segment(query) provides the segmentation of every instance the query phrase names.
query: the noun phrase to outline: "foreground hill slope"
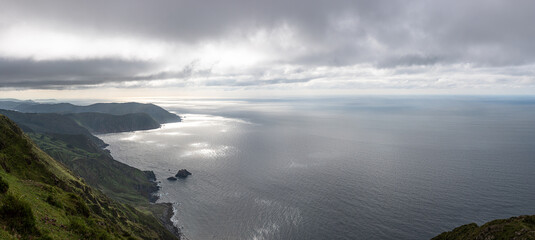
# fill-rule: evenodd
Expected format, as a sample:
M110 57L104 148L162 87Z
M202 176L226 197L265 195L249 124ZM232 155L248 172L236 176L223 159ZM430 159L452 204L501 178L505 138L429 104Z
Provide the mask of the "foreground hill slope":
M117 161L106 151L101 147L105 145L102 140L94 136L86 129L78 124L68 116L54 113L24 113L6 110L0 110L0 114L3 114L16 122L33 141L46 153L64 164L76 174L82 177L92 186L97 188L116 200L137 205L148 203L148 200L155 200L152 193L158 190L156 183L149 181L155 177L149 172L145 172Z
M514 217L507 219L494 220L483 225L479 226L475 223L464 225L456 228L449 232L445 232L431 239L434 240L528 240L535 239L535 215L525 216Z
M169 232L152 215L143 213L130 206L116 202L91 187L65 167L42 151L7 117L0 114L0 239L171 239L177 238Z

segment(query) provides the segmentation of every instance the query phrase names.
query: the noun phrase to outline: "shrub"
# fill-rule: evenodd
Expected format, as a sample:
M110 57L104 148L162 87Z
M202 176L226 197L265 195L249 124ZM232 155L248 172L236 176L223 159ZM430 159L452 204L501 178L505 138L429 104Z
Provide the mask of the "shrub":
M90 231L85 222L83 221L78 217L72 217L71 219L70 217L69 229L74 232L83 236L88 236L90 233Z
M55 197L56 196L48 195L46 199L46 202L53 206L54 206L58 208L62 208L62 206L61 202L58 201Z
M0 208L0 217L7 227L16 232L22 235L27 235L34 234L39 235L39 233L35 226L35 219L32 212L30 205L26 202L18 198L11 195L7 195L4 199L4 203Z
M70 221L69 225L69 229L74 232L80 235L84 238L88 239L103 240L111 239L110 235L106 232L99 226L96 225L95 222L90 219L89 220L78 217L70 217L69 220Z
M0 193L6 193L9 187L8 183L5 181L0 177Z
M69 193L69 197L71 202L74 206L75 207L70 209L71 214L77 214L82 215L86 217L89 217L90 215L90 210L86 203L78 196L72 193Z

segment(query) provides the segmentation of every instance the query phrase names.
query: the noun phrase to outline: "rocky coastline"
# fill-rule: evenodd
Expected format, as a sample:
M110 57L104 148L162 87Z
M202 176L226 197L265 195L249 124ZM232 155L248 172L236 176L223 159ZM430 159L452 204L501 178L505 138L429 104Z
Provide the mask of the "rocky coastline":
M168 231L169 231L179 238L179 239L183 239L182 234L179 228L175 226L172 220L171 220L174 214L173 208L173 204L171 203L157 203L166 207L165 211L162 211L162 212L158 217L160 221Z
M150 176L149 180L158 186L152 193L150 198L150 202L153 206L152 211L156 216L160 222L165 228L179 239L184 239L183 235L179 228L175 226L172 220L171 220L174 214L173 205L174 204L166 202L162 203L155 203L159 198L157 193L161 187L157 183L156 177L152 171L144 171Z

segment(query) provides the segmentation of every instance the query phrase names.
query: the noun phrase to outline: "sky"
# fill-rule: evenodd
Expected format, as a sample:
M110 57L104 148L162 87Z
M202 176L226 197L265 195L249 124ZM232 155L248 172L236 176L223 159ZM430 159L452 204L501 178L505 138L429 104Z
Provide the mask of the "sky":
M0 0L0 97L32 98L121 97L220 97L345 95L366 94L507 94L535 95L535 1L511 0L388 1L376 0L321 1L313 0L156 0L152 1L130 0L52 0L46 1Z

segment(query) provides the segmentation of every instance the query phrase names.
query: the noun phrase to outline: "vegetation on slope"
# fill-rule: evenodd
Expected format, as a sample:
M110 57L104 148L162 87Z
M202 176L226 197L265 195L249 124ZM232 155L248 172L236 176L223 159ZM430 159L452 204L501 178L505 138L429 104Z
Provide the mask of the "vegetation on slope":
M131 113L123 115L115 115L100 113L89 112L85 113L66 114L66 116L70 118L93 133L107 133L124 132L140 130L146 130L159 128L161 125L146 113Z
M0 109L0 114L7 116L21 127L25 132L52 133L60 134L83 135L90 139L94 143L100 147L105 146L105 143L100 139L91 134L88 130L81 126L73 120L63 115L55 113L24 113L13 111Z
M522 240L535 239L535 215L525 216L514 217L507 219L494 220L479 227L476 223L467 224L456 228L451 231L443 233L431 239L434 240L485 240L489 239L496 240Z
M177 238L164 228L152 215L143 213L130 206L115 202L97 190L90 187L81 179L75 176L71 171L39 149L14 123L0 114L0 239L155 239L175 239Z
M160 107L153 104L146 104L131 102L127 103L99 103L86 106L79 106L67 103L49 104L44 104L22 103L10 109L22 112L43 113L72 113L93 112L117 115L121 115L133 113L146 113L159 123L163 124L164 123L177 122L181 121L180 117L167 111Z
M75 173L83 178L92 186L97 188L117 200L137 205L145 205L150 200L155 200L152 194L158 189L157 184L149 180L152 176L150 174L117 161L105 150L101 148L104 144L103 141L92 135L84 128L65 115L48 113L21 113L13 111L0 110L0 114L4 114L19 124L38 146L48 154L64 164Z
M158 190L157 184L150 180L155 180L152 172L145 172L117 161L106 151L93 144L89 139L82 135L45 134L33 133L27 133L40 148L55 159L61 162L78 175L83 177L88 184L99 189L109 196L117 200L136 205L145 205L149 200L154 201L158 198L152 194Z

